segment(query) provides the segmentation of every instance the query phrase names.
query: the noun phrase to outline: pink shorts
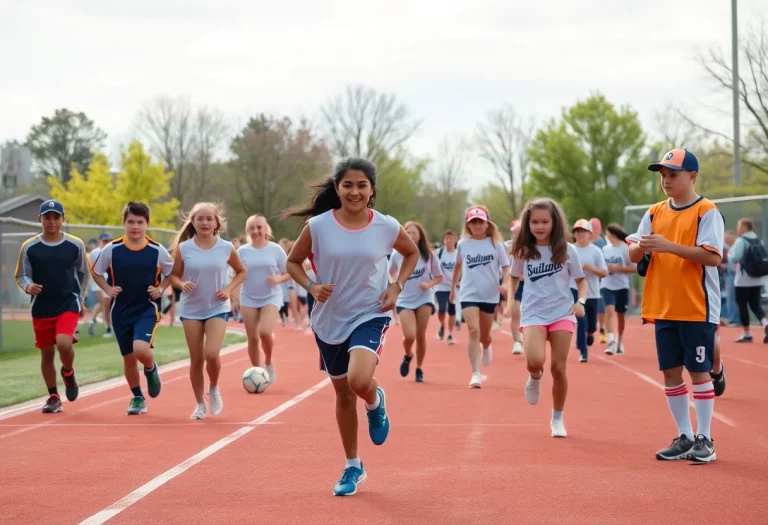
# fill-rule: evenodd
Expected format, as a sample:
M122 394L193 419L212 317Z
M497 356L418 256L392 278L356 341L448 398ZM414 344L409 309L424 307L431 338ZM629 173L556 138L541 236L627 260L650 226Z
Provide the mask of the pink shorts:
M540 328L548 333L555 331L566 331L572 333L575 331L575 323L570 320L564 319L548 325L530 325L528 326ZM519 331L522 332L525 327L521 326Z

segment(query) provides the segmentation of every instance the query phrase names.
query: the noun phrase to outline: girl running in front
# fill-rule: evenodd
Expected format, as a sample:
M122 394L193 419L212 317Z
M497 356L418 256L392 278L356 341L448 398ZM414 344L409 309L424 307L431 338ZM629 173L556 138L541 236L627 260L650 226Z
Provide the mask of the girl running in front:
M204 364L209 377L210 412L215 416L223 410L223 403L218 385L219 374L221 369L220 352L225 333L230 307L230 294L245 280L245 270L237 253L230 242L223 240L220 236L226 229L226 222L216 204L203 202L195 204L172 245L174 263L171 278L172 285L182 291L180 315L190 354L190 378L197 405L190 419L205 419L206 407L204 400ZM227 285L229 267L235 270L235 275Z
M306 222L288 258L288 271L297 284L305 288L317 301L312 311L311 321L323 366L331 378L336 394L336 417L346 458L346 466L332 493L337 496L353 495L366 476L366 472L358 456L356 403L358 396L365 401L370 436L374 444L381 445L387 438L390 426L384 392L373 376L397 299L419 259L418 248L397 220L372 210L376 194L376 169L369 160L348 157L337 164L331 177L313 187L315 194L306 206L286 211L284 217L299 217ZM395 248L404 257L395 283L389 284L387 255ZM307 258L311 260L317 275L317 284L307 276L302 264Z
M480 352L482 344L482 364L489 367L492 361L491 330L500 293L505 293L509 275L509 260L496 225L490 221L487 208L483 206L473 206L467 211L463 238L458 244L451 291L449 301L454 302L456 285L460 282L461 314L469 330L468 356L472 370L472 376L469 384L469 388L481 388L484 378L480 371ZM499 274L502 274L502 286L499 285Z
M606 236L607 244L602 248L609 273L601 282L601 292L605 305L605 326L608 336L608 345L604 353L611 355L624 353L623 336L625 325L625 315L629 301L630 275L636 273L636 266L629 260L629 248L626 242L628 235L624 229L617 224L608 224ZM614 330L618 328L618 342L614 338Z
M443 247L438 250L438 259L442 273L443 279L435 288L435 294L438 305L438 319L440 324L438 329L437 338L442 341L445 335L446 321L446 312L448 317L448 333L446 341L449 346L455 344L453 333L456 322L456 311L455 304L449 301L451 286L456 258L456 245L458 241L458 237L456 233L448 229L444 234L443 239Z
M273 331L283 299L282 283L287 282L290 278L286 271L287 256L282 247L271 241L272 231L264 216L256 213L246 221L246 232L251 242L241 246L237 252L247 273L244 281L239 290L240 310L244 323L248 340L248 353L253 366L261 367L261 345L264 353L264 362L271 384L276 379L274 362L272 362L273 340Z
M551 430L553 437L563 437L567 435L563 420L563 413L568 387L566 372L567 357L577 317L583 317L587 294L587 282L575 248L567 242L568 226L564 214L556 202L547 198L540 198L527 202L521 218L521 229L513 246L512 279L516 281L525 275L526 283L523 294L521 326L525 342L525 353L529 375L525 389L525 396L528 403L534 405L538 403L546 356L545 345L549 340L551 349L551 362L553 407ZM578 300L574 303L570 287L570 278L576 279L578 287Z
M434 286L441 282L443 278L437 258L433 253L423 228L418 222L410 221L405 224L405 230L417 246L420 254L417 265L406 281L403 291L398 297L396 309L401 321L404 336L403 343L405 354L400 366L400 374L403 378L408 376L411 361L413 357L412 346L416 342L416 359L415 382L423 382L423 364L426 352L426 331L430 316L434 313ZM392 256L390 262L390 274L394 280L403 261L403 256L396 251Z
M598 328L598 310L600 294L600 280L608 275L608 270L603 251L592 242L592 224L585 219L580 219L574 223L572 230L576 241L575 248L587 282L587 299L584 305L585 315L577 320L577 347L580 352L579 362L585 364L588 360L588 348L594 343L594 335ZM571 279L570 285L574 302L578 301L578 287L575 280Z

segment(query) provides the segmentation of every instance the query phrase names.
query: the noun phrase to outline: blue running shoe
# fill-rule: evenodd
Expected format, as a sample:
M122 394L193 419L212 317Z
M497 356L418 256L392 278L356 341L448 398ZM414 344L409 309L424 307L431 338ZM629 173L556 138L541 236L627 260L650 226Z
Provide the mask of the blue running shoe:
M361 468L353 467L349 467L345 468L339 481L335 486L333 492L334 496L350 496L356 494L358 485L364 481L367 476L364 468L361 463Z
M369 427L369 434L372 440L375 445L381 445L386 441L389 431L390 424L386 408L386 399L385 394L382 388L378 386L377 391L380 398L380 403L378 408L369 411L366 407Z

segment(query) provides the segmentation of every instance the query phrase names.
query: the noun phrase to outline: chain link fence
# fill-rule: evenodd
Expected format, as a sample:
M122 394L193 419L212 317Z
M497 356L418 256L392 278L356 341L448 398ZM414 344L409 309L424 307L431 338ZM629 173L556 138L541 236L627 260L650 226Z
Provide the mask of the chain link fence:
M0 325L0 353L34 348L34 341L30 318L30 297L15 285L15 273L21 246L28 239L41 232L40 223L4 217L0 217L0 313L2 321ZM109 233L114 239L124 235L124 226L65 224L63 228L66 232L79 238L85 243L88 250L99 244L98 239L102 233ZM168 248L177 231L150 227L147 233L149 237Z
M751 196L717 199L713 200L724 217L725 221L725 231L735 232L739 220L743 218L750 218L754 222L756 234L762 239L763 243L768 245L768 195L760 195L758 196ZM625 207L625 229L630 233L636 232L645 213L652 205L634 205ZM631 313L639 314L640 304L644 280L635 274L631 292L632 298L630 302Z

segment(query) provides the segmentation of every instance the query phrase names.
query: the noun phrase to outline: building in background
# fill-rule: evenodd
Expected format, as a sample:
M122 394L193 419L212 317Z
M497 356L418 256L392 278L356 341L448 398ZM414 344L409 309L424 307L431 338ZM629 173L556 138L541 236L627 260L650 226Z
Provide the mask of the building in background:
M15 190L20 186L31 184L34 180L34 176L32 170L32 158L31 151L25 146L15 141L9 141L0 147L0 200L6 199L14 195Z

